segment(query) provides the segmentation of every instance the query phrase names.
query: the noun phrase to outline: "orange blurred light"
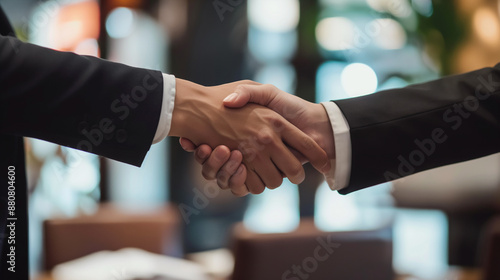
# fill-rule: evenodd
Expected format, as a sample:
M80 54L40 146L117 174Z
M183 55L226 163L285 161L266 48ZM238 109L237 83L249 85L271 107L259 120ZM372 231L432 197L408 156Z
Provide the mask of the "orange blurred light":
M480 40L491 47L495 47L499 45L500 41L500 25L498 17L494 10L486 7L481 7L476 10L473 16L473 25L474 29Z
M62 6L58 15L55 25L56 32L54 32L55 48L64 51L75 51L81 44L83 42L90 39L98 40L100 27L100 15L99 6L96 1L86 1L82 2Z
M140 0L112 0L108 2L108 5L115 7L121 7L136 8L140 7L143 3L147 1Z

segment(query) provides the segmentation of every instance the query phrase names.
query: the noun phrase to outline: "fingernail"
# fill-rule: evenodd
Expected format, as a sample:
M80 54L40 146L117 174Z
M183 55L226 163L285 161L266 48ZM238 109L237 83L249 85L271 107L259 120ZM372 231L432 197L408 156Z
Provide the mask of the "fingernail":
M231 94L224 99L223 102L232 102L237 98L238 94L237 93L233 93Z

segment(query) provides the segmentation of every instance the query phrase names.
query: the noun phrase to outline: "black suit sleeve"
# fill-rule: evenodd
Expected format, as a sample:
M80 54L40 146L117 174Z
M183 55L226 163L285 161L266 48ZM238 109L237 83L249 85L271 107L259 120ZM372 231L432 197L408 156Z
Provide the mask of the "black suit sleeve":
M500 64L492 68L486 68L460 75L446 77L441 79L400 89L389 90L362 97L335 101L345 116L349 124L352 148L352 165L349 185L339 192L344 194L384 182L392 180L432 168L482 157L500 151Z
M127 163L140 166L152 142L158 124L163 96L163 80L161 72L136 68L91 57L77 55L73 53L61 52L22 42L12 37L0 36L0 133L37 138L86 151Z

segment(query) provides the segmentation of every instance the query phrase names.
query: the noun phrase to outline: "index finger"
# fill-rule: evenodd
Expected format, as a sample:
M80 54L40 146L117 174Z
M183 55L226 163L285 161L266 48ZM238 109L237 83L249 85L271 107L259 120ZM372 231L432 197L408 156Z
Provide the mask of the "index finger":
M330 161L327 154L314 140L299 129L292 125L285 125L284 129L282 133L282 138L285 143L300 153L319 171L325 173L330 170Z

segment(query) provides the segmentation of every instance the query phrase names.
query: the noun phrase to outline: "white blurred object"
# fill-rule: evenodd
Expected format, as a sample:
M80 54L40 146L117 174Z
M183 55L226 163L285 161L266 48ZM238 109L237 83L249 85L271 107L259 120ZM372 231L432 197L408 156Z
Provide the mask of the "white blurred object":
M316 27L316 31L315 31L317 40L320 46L327 50L332 51L346 50L355 47L355 42L356 26L350 19L343 17L331 17L320 20Z
M344 68L341 75L341 81L342 85L349 96L354 97L362 96L373 93L377 89L378 83L377 75L373 69L369 66L365 64L359 63L352 63Z
M251 197L248 209L245 214L243 220L245 227L255 232L262 233L279 233L290 232L297 228L300 222L299 207L299 199L297 185L291 183L288 179L284 179L282 185L278 188L273 190L267 189L260 195L256 195Z
M275 0L271 1L265 0L250 0L248 3L248 14L249 22L260 29L273 32L287 32L295 29L298 25L300 17L300 5L298 0Z
M134 26L134 14L132 10L124 7L120 7L113 10L109 15L106 21L106 29L110 37L115 39L120 38L125 38L131 34L133 30Z
M410 2L407 0L366 0L367 4L373 9L379 12L388 12L397 17L403 18L408 17L412 14L412 8Z
M216 279L229 279L233 272L234 264L234 259L233 255L230 250L226 249L215 249L217 250L203 251L205 252L194 253L187 255L186 258L200 265L212 276Z
M393 195L400 205L408 205L431 209L440 209L446 211L474 211L478 209L490 208L494 207L500 203L500 175L498 171L500 168L500 154L498 153L489 156L455 164L444 166L419 173L394 181L394 190Z
M56 154L58 147L58 145L45 141L33 138L30 138L29 140L32 148L32 152L35 157L40 161L44 161L51 157L52 157Z
M332 191L325 181L318 189L316 193L315 212L315 223L317 228L325 232L342 231L371 230L379 228L390 223L394 218L394 209L390 206L394 203L389 193L391 188L391 183L386 183L382 184L346 195L341 195L337 192Z
M166 279L187 280L209 280L207 274L202 267L190 261L150 253L142 250L131 248L125 248L114 252L108 251L102 251L71 261L56 266L53 271L52 275L54 280L107 280L111 279L118 280L129 280L137 278L144 279L158 277L165 277Z
M445 214L440 211L432 210L424 210L398 209L394 226L394 245L393 252L394 256L393 261L394 269L400 274L407 274L415 276L418 279L447 279L444 277L448 268L447 261L447 254L448 250L447 245L448 228Z
M371 22L372 25L381 27L378 33L374 38L376 44L381 48L391 50L403 48L407 41L407 36L405 31L401 24L393 19L387 18L382 18L380 19L376 19Z

